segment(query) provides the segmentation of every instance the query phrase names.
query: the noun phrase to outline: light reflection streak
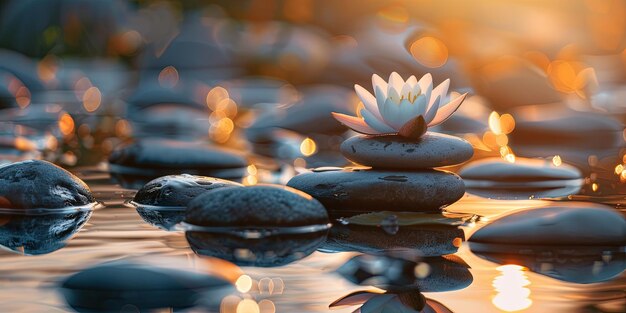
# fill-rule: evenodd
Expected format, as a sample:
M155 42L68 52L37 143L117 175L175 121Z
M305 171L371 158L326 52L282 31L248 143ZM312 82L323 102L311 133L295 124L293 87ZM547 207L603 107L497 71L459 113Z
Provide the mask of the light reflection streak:
M508 312L515 312L524 310L530 307L533 302L530 298L531 290L527 288L531 283L525 273L526 267L510 264L497 267L496 269L500 272L500 275L494 278L492 285L497 293L492 300L493 305L499 309Z

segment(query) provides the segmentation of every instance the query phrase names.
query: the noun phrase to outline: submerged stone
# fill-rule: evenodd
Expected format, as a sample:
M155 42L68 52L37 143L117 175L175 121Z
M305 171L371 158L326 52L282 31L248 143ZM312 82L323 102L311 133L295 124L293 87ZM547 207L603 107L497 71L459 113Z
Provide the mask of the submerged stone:
M29 160L0 166L0 208L21 209L57 209L94 204L95 201L87 185L79 178L64 169L46 161L34 160Z
M186 207L189 202L202 193L211 190L224 187L242 187L242 185L234 182L211 177L183 174L181 175L170 175L161 177L151 181L141 188L134 197L134 202L138 204L154 206L163 206Z
M457 201L464 195L465 187L460 177L450 172L430 170L412 171L388 171L347 168L343 169L306 173L296 176L289 181L287 185L309 194L321 202L332 213L347 214L345 215L376 211L438 212L441 208Z
M387 256L365 255L359 255L351 259L337 269L338 273L351 282L361 285L372 285L390 292L413 291L428 292L442 292L462 289L467 287L473 282L473 277L469 270L469 266L461 259L454 255L416 259Z
M187 142L159 139L145 139L116 148L109 158L110 172L120 174L141 176L152 179L166 175L187 173L188 174L210 176L229 179L242 178L248 163L245 158L238 154L197 142Z
M264 228L318 225L328 224L328 217L325 209L318 201L305 194L289 188L276 186L260 185L241 188L222 188L210 191L202 194L189 203L185 221L190 224L199 226L242 227Z
M220 278L189 271L161 268L124 261L117 261L98 265L81 271L66 278L61 284L60 289L66 300L71 307L79 311L119 311L130 306L143 311L161 308L187 308L195 306L199 300L209 292L213 292L231 290L231 284Z
M585 203L572 204L547 207L516 212L500 218L480 229L469 238L471 242L487 244L512 245L596 245L617 246L626 244L626 220L619 213L615 212L612 208L600 205Z
M344 156L355 163L376 168L401 169L422 169L454 165L465 162L473 156L473 147L466 141L460 138L438 133L428 132L417 140L408 139L393 135L380 136L360 135L352 137L343 142L341 146L341 151Z

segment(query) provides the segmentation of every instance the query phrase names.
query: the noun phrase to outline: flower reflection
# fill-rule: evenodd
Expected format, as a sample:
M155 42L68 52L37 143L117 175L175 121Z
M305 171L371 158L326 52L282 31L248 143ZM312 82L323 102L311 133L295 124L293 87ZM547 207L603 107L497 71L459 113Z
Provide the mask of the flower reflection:
M496 268L501 274L495 278L492 284L497 294L495 296L492 300L492 302L497 308L507 312L512 312L524 310L530 307L533 303L530 297L530 289L526 288L526 286L530 285L530 282L525 274L526 268L521 266L509 264Z

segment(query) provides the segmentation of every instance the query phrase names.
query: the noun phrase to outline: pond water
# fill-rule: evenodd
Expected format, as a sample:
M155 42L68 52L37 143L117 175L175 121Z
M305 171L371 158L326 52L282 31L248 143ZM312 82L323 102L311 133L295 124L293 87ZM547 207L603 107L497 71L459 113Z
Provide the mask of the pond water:
M234 282L240 291L222 303L221 312L327 312L331 303L353 291L377 289L372 287L353 284L335 270L360 253L352 252L331 253L318 251L301 260L279 267L239 267L228 262L196 255L190 248L182 231L166 231L146 223L134 209L124 204L133 197L135 190L124 189L110 179L105 166L79 169L74 171L90 186L95 196L106 207L95 210L88 221L64 247L50 253L38 255L23 255L10 251L0 251L0 307L2 312L73 312L57 288L59 280L82 269L105 261L129 258L166 263L170 266L187 268L219 275ZM626 273L622 272L608 281L588 284L571 283L533 272L523 267L491 262L471 252L465 241L455 255L470 266L471 284L460 290L423 292L425 297L436 300L454 312L626 312ZM516 201L492 200L466 195L462 200L448 207L448 211L473 213L489 218L517 209L545 206L550 202L539 200L522 200ZM241 305L238 311L235 304L242 299L250 299L258 304L247 311ZM479 221L463 227L466 238L483 224ZM556 272L560 266L568 267L577 260L567 262L558 258L550 263ZM626 267L624 257L608 260L621 271ZM332 308L332 312L354 312L359 305ZM200 306L179 312L203 312L208 310ZM432 285L438 285L437 277L432 277ZM138 312L130 307L127 312ZM8 222L0 220L2 226ZM158 312L171 312L167 309Z

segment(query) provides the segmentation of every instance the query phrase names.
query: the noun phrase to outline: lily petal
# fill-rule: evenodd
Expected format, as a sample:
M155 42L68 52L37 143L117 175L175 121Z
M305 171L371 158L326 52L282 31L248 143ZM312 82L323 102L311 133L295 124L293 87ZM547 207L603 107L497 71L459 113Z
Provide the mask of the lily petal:
M429 126L434 126L439 124L443 122L449 118L460 106L466 97L467 93L465 93L438 109L437 114L429 124Z
M396 72L392 72L389 78L388 87L388 91L391 87L394 89L399 93L401 90L405 82L400 75Z
M415 76L413 75L407 79L405 84L407 84L411 86L411 88L412 88L418 85L417 82L418 82Z
M407 83L405 83L402 88L400 94L402 96L404 96L404 98L410 101L412 100L408 98L409 92L411 95L411 97L414 97L415 95L411 86Z
M361 109L360 113L361 113L366 124L375 130L381 133L390 133L395 132L395 130L384 122L375 117L372 113L365 109Z
M380 114L381 112L381 117L382 115L381 110L382 112L382 108L387 98L386 96L386 92L384 92L382 91L380 86L378 86L376 87L375 88L376 101Z
M379 95L377 90L377 86L380 90L385 92L382 96L385 98L387 97L386 90L387 92L388 86L388 85L386 81L376 74L375 73L372 77L372 85L373 89L375 92L375 96L378 97Z
M439 95L439 101L444 102L447 95L448 90L450 83L450 79L446 79L446 80L433 89L428 107L429 110L433 105L435 100Z
M380 134L380 133L368 125L366 123L364 120L357 117L347 115L339 113L332 112L333 117L339 122L357 132L365 134Z
M377 118L381 121L383 120L378 108L377 101L375 97L368 91L356 83L354 87L358 96L364 104L365 109L373 114Z
M428 106L425 116L424 116L426 124L431 127L430 123L435 117L439 108L440 98L440 96L438 96L433 100L430 101L434 104Z
M394 103L399 104L400 102L400 96L399 91L401 90L396 90L395 88L391 87L391 83L388 88L387 95L387 99L389 99L393 100Z
M428 85L431 85L432 87L432 76L430 73L426 73L418 82L418 86L419 84L422 94L423 92L424 94L428 87Z
M350 306L355 305L362 304L372 298L380 295L380 293L376 293L367 291L356 291L345 296L335 301L329 305L330 308L340 306Z
M392 127L396 131L400 129L406 120L406 118L402 112L401 107L402 103L398 104L392 100L388 98L383 105L381 109L381 113L384 119L386 124ZM407 102L409 101L403 100Z

